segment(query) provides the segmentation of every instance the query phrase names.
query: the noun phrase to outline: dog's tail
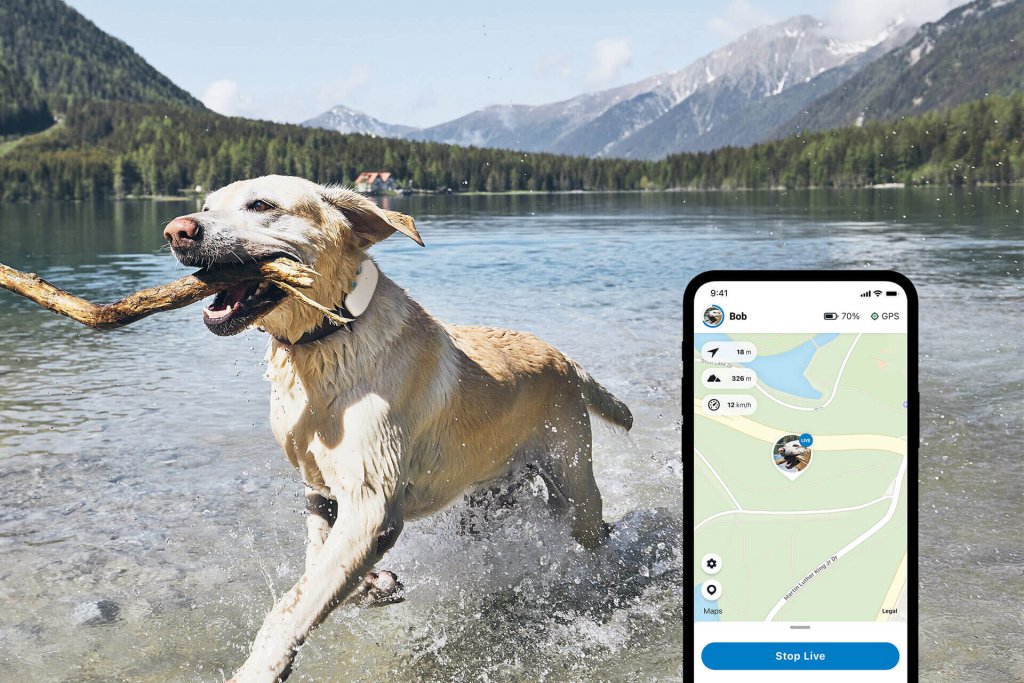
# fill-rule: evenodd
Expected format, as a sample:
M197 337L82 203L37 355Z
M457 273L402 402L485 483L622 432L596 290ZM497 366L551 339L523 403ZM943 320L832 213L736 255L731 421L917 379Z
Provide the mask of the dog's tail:
M633 423L632 413L624 403L605 388L597 381L581 366L571 359L567 359L578 377L583 395L587 404L602 418L629 431Z

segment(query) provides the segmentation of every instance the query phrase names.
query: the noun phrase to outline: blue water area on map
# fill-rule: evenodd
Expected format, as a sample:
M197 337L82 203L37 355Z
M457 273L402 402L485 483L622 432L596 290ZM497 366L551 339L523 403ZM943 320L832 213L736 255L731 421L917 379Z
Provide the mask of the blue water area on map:
M759 381L776 390L805 399L819 399L823 394L812 386L804 374L816 351L839 336L835 333L821 333L799 346L779 354L767 355L759 355L752 361L745 364L756 372ZM704 344L711 341L731 341L729 334L695 334L695 348L699 349Z
M703 596L700 583L694 586L694 621L720 621L720 616L716 614L705 614L705 608L718 609L717 602L708 601Z

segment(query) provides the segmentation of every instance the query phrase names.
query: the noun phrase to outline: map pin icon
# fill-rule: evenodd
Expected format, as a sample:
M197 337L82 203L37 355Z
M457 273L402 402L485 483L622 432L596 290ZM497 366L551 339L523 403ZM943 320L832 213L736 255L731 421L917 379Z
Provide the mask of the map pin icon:
M772 451L772 460L774 468L788 479L794 481L810 466L812 459L812 450L810 446L813 441L812 436L806 433L802 435L791 434L780 437L776 442Z

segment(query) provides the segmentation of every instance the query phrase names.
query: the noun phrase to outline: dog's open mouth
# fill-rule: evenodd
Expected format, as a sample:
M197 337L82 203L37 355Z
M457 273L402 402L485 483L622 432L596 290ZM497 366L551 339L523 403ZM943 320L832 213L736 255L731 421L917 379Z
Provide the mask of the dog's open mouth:
M220 336L230 336L238 333L269 312L287 296L286 292L265 280L244 282L219 292L210 305L203 310L203 320L209 330Z

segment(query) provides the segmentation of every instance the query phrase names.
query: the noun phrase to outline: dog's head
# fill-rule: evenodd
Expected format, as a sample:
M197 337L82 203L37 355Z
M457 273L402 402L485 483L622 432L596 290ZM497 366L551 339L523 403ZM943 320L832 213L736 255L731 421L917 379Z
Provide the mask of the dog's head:
M163 232L179 262L189 266L212 267L221 264L267 260L284 256L314 267L319 274L313 287L305 292L309 297L331 309L340 303L369 247L398 231L423 244L410 218L382 210L366 197L342 188L322 186L298 177L269 176L233 183L206 196L202 211L173 219ZM245 282L219 292L203 314L205 325L217 335L234 335L258 321L270 334L294 341L323 321L322 313L291 298L282 290L265 281Z
M786 443L780 448L780 453L785 455L796 456L802 455L806 452L806 448L803 447L797 439Z

